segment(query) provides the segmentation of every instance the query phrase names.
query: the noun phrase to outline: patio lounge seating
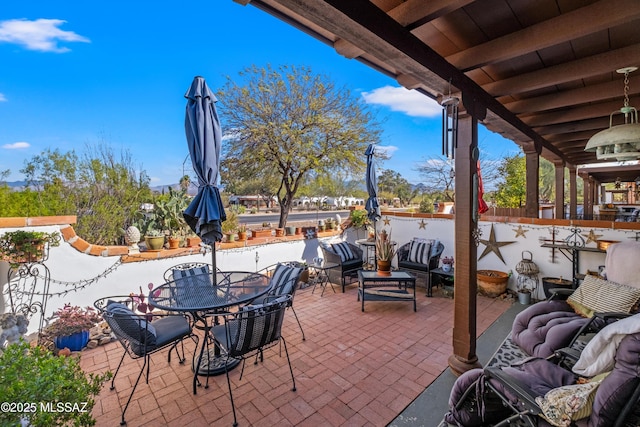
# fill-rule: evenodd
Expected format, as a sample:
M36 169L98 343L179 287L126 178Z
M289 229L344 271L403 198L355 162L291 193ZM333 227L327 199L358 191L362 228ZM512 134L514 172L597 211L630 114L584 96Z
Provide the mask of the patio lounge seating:
M444 249L444 245L439 240L423 239L413 239L412 241L405 244L399 248L397 253L399 270L410 272L417 276L423 276L427 289L427 295L431 297L431 289L432 285L430 281L431 271L438 268L440 257Z
M123 353L111 383L111 391L115 388L115 379L127 354L133 359L143 358L144 361L122 413L121 425L126 425L125 414L142 375L146 367L146 380L148 384L150 365L150 355L168 347L172 346L168 354L168 361L171 361L171 351L175 350L182 365L185 359L183 344L182 348L182 357L178 352L177 344L182 342L183 338L190 336L197 343L197 336L193 335L191 324L184 315L165 315L157 320L149 321L144 316L135 314L132 308L132 299L128 296L113 296L97 300L94 305L99 311L124 349Z
M640 381L640 316L634 316L618 323L609 326L599 332L583 351L574 358L575 364L570 370L549 359L531 358L521 363L502 368L492 367L468 371L456 380L449 399L450 412L445 415L445 422L459 426L500 425L537 426L562 425L600 427L617 427L625 425L639 425ZM560 350L558 360L564 360L573 352L564 353Z
M263 358L263 351L268 348L278 343L282 343L285 351L293 385L292 391L296 391L295 380L285 339L280 335L285 309L289 306L291 295L284 295L268 301L263 304L246 306L236 313L231 313L224 316L225 320L224 325L214 326L212 331L216 341L223 351L223 356L229 359L242 360L242 369L240 375L240 381L244 372L244 361L253 356L259 356L261 362ZM236 410L228 370L225 369L234 419L233 426L237 426ZM258 363L257 358L254 364Z
M342 283L342 293L345 293L346 278L357 278L357 271L363 268L363 251L357 246L348 242L339 242L341 243L327 244L321 243L320 246L323 253L324 262L337 264L340 266L327 271L330 281L334 283Z
M300 278L304 269L295 263L279 263L262 269L260 273L266 274L271 278L270 283L271 288L266 297L259 298L251 302L251 305L259 304L263 304L267 301L274 299L272 298L287 295L291 297L287 300L287 305L293 312L302 334L303 341L306 340L302 326L293 306L293 303L296 290L299 284Z
M540 302L525 309L515 318L512 329L512 341L529 355L540 357L548 357L557 349L573 345L576 339L585 333L596 332L607 324L620 318L627 317L640 298L640 273L634 263L629 263L628 259L638 259L629 254L640 253L640 242L631 241L612 245L608 250L605 262L607 274L611 280L605 280L590 276L586 276L583 282L566 300L553 300Z

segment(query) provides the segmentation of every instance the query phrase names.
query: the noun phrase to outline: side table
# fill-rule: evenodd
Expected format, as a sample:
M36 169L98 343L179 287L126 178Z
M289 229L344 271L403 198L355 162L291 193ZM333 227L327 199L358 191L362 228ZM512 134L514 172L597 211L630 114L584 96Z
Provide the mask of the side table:
M335 289L332 282L331 283L329 279L328 270L339 267L340 264L328 262L323 263L325 264L309 264L310 274L314 273L314 277L310 280L313 284L312 294L313 294L317 285L320 285L322 289L321 296L322 297L326 288L326 284L330 284L333 291L335 294Z
M434 278L438 278L438 284L443 284L448 283L453 284L454 276L454 271L453 267L450 271L446 272L441 268L438 268L430 271L430 278L427 290L427 297L432 297L432 289L434 282Z

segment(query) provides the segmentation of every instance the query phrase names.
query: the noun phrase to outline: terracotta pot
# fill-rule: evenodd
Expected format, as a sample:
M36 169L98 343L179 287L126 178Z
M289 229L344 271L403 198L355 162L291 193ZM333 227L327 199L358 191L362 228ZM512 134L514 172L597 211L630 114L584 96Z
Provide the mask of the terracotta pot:
M178 238L169 238L168 241L169 245L169 249L178 249L180 246L180 239Z
M196 236L192 237L188 237L187 240L187 246L191 247L195 247L200 245L201 241L202 241L200 237Z
M302 233L302 228L300 227L295 227L295 234L297 235L301 235Z
M275 232L275 236L277 237L281 237L284 236L284 228L276 228Z
M377 260L377 267L378 274L383 275L390 275L391 265L391 261L389 260Z
M506 291L508 284L509 275L505 272L494 270L477 270L477 281L478 291L483 295L491 297L497 297Z
M238 239L239 241L243 241L247 240L247 232L245 231L242 231L238 232Z

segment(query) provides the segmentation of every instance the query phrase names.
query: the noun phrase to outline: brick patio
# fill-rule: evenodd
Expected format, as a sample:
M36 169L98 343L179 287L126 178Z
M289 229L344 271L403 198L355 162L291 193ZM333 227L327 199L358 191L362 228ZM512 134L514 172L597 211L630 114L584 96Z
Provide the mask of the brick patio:
M291 380L285 357L278 357L277 346L266 351L263 365L246 364L243 378L239 382L240 368L230 373L240 426L271 426L383 426L388 424L434 380L447 366L447 359L452 351L453 299L443 298L436 289L433 298L426 298L424 289L418 288L418 311L414 314L411 304L404 302L367 302L363 314L357 301L357 287L354 283L342 295L337 285L335 294L328 287L323 297L307 288L298 290L294 304L306 334L306 341L302 341L293 313L288 313L282 330L287 342L296 379L297 392L291 391ZM181 365L173 358L169 365L164 351L152 356L149 385L141 381L125 416L129 426L185 426L232 425L233 420L226 382L224 375L210 378L208 390L200 386L197 396L192 393L192 372L188 363ZM113 426L119 423L121 411L141 366L141 361L133 361L127 357L116 380L116 390L112 391L105 385L93 409L98 426ZM82 352L81 365L88 372L115 371L123 349L116 341L105 346ZM478 336L509 307L511 301L478 296ZM186 349L192 354L195 345L189 344Z

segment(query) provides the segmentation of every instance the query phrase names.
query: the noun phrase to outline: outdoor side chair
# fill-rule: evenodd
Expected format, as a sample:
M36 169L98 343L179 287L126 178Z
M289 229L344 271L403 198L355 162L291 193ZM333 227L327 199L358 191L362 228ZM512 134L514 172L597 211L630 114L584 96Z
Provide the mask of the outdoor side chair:
M270 290L266 296L252 301L250 305L261 304L274 298L286 295L290 296L287 302L287 307L292 310L301 331L303 342L306 338L301 323L293 306L294 297L299 284L300 278L305 269L296 263L278 263L263 269L258 272L270 276Z
M142 366L122 413L121 425L126 425L125 414L142 375L146 367L146 381L148 385L150 366L150 355L171 346L168 355L168 362L171 362L171 351L175 350L181 364L185 361L183 338L191 337L197 347L198 337L192 333L192 325L185 316L176 314L164 315L157 320L149 321L145 316L134 313L132 299L128 296L112 296L99 299L93 305L98 309L120 343L123 347L124 351L112 380L110 390L115 388L115 379L127 354L133 359L144 358ZM181 344L182 356L178 350L177 343Z
M334 263L339 265L339 267L329 269L327 273L331 282L336 283L341 282L342 286L342 292L345 293L346 277L357 277L357 271L362 269L364 264L363 257L363 252L361 248L349 242L341 242L329 245L320 245L324 258L324 262L329 263Z
M282 325L285 309L290 305L291 295L284 295L279 297L269 297L264 304L245 306L237 312L224 315L224 325L214 326L212 330L215 341L222 351L225 358L242 361L242 366L240 376L241 381L244 371L244 364L246 359L256 357L254 364L258 363L258 355L262 363L264 350L281 342L285 351L293 385L292 391L296 391L295 380L285 339L281 334ZM234 419L233 427L238 426L230 378L228 369L224 368L227 380ZM229 365L225 363L225 368Z
M440 258L444 249L444 245L440 242L436 240L429 242L427 248L428 252L423 257L414 249L419 245L426 244L417 239L403 245L399 248L397 253L398 269L402 271L406 271L414 274L417 276L424 276L427 289L427 296L432 296L432 285L430 279L431 271L438 268Z

